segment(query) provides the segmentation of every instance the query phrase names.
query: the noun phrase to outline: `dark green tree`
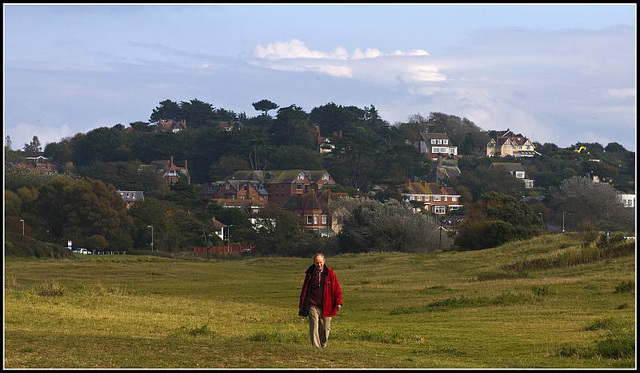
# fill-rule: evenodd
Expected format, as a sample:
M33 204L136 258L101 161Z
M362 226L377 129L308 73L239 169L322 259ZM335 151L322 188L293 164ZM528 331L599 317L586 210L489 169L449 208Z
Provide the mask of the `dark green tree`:
M24 145L23 150L26 152L35 152L33 153L41 152L42 148L41 143L37 136L34 135L31 142L29 143Z
M153 109L152 113L150 117L150 122L155 122L172 119L170 120L178 121L184 118L181 107L178 103L168 99L167 100L161 101L157 107Z
M262 111L264 116L268 116L268 111L273 110L278 108L279 106L273 102L272 102L268 100L265 99L252 103L253 108L258 111Z

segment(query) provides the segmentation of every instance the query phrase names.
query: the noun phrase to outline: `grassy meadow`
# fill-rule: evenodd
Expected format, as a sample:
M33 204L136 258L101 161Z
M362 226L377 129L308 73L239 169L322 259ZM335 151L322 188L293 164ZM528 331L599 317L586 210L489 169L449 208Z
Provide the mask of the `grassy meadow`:
M344 295L344 309L333 319L328 348L320 350L310 347L307 319L297 316L297 304L305 269L311 264L311 258L244 258L236 260L186 260L144 256L87 256L65 259L5 259L5 368L420 368L635 368L635 254L627 252L607 257L587 255L580 243L569 235L547 235L490 249L469 252L344 254L327 258L327 265L336 270Z

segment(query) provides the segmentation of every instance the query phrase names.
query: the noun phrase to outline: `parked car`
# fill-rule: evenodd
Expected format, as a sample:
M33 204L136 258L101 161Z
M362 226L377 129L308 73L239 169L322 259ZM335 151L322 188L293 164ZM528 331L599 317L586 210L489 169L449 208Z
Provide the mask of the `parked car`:
M79 249L71 250L75 253L83 254L87 255L91 255L93 253L85 248L77 248Z

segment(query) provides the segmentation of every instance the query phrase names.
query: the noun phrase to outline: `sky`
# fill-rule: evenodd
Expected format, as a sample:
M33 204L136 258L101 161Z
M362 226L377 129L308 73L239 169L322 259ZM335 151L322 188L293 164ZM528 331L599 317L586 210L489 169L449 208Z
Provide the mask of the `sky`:
M188 101L194 98L224 109L253 116L260 114L250 104L265 98L283 107L295 104L307 111L330 102L340 105L375 106L382 118L393 124L407 121L410 115L439 112L469 119L484 130L508 128L540 143L550 142L565 148L578 142L618 143L635 152L636 145L636 4L531 4L523 5L483 4L379 4L179 5L175 4L139 5L37 5L3 4L3 107L5 136L9 134L13 149L20 149L37 135L43 145L98 128L147 120L161 100Z

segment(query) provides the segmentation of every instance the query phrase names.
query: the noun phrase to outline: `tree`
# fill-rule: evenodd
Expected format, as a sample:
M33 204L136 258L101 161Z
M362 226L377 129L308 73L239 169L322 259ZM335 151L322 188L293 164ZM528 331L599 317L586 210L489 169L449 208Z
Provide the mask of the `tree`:
M305 256L307 257L320 248L320 237L306 228L303 224L301 217L297 214L283 209L277 205L270 204L258 212L255 217L259 223L257 228L258 232L256 239L256 248L258 252L267 255Z
M214 112L214 107L208 103L197 99L193 99L188 102L181 102L180 105L182 116L186 121L189 127L194 128L208 126L212 126L216 116Z
M12 143L11 138L8 134L5 138L5 149L11 150Z
M58 242L65 242L69 239L80 245L86 245L90 236L101 235L107 242L107 247L114 249L130 249L132 244L131 235L132 223L127 214L126 204L112 186L105 184L100 180L83 179L73 180L62 177L57 177L39 188L37 200L33 203L33 211L43 218L43 229L48 230L52 238Z
M469 216L459 229L454 244L464 249L479 249L496 246L515 239L526 239L543 232L543 222L529 204L522 202L511 196L494 192L490 192L482 195L480 200L471 205Z
M390 199L385 202L381 202L364 198L344 198L331 204L331 208L345 221L338 240L342 251L390 251L421 252L437 250L439 243L438 226L427 215L413 212L409 204ZM445 238L444 247L449 246L451 239Z
M41 143L37 136L34 135L32 141L29 143L24 145L24 148L23 148L25 152L31 152L36 153L41 152L42 148Z
M178 121L183 118L182 109L178 103L167 99L168 100L161 101L157 107L153 109L152 113L150 117L150 122L157 122L163 120L170 120Z
M209 171L209 177L211 181L217 181L222 180L232 174L236 171L241 170L246 170L250 168L249 162L245 159L241 157L235 156L223 156L216 162L211 165Z
M634 230L634 209L625 208L618 196L618 192L610 185L606 183L594 183L587 177L579 177L575 176L563 181L559 188L552 188L549 193L549 206L555 222L561 223L563 211L571 216L572 225L574 230L578 223L584 220L591 220L598 229L609 230Z
M278 108L279 106L273 102L272 102L268 100L264 99L257 102L252 103L252 107L253 106L255 110L264 112L263 113L263 115L267 116L268 115L268 111L273 110Z

